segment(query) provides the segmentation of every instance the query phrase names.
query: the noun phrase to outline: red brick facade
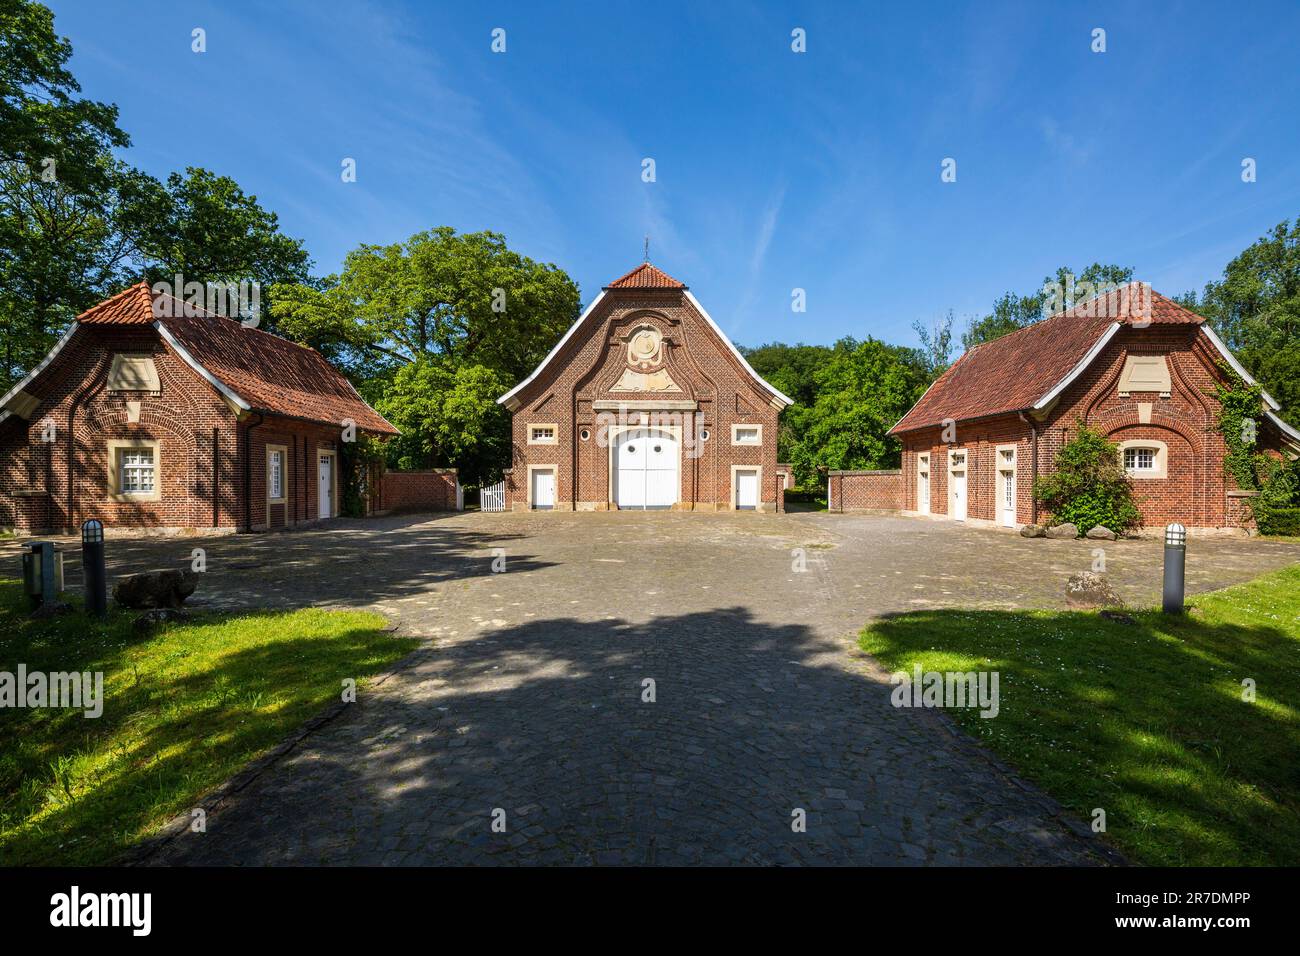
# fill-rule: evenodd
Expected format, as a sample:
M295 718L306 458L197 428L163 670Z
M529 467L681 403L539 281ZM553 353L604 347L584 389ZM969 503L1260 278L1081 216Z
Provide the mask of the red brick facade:
M12 393L0 424L0 526L27 532L71 531L88 518L100 518L107 527L183 531L263 530L300 525L338 514L340 502L339 451L342 427L239 406L169 343L153 324L134 322L79 322L42 370ZM145 388L123 389L113 374L115 359L124 356L147 362L156 379ZM123 487L123 452L146 455L152 490L142 492ZM269 452L280 451L280 496L270 499ZM333 491L327 508L321 511L321 488Z
M1031 476L1051 473L1057 453L1082 421L1122 447L1146 448L1152 467L1129 471L1144 525L1159 527L1175 520L1202 529L1251 527L1249 511L1224 469L1225 445L1216 423L1218 408L1213 386L1226 379L1219 365L1226 360L1205 328L1197 323L1155 323L1144 327L1124 323L1046 409L951 421L948 425L905 430L899 436L904 445L900 480L903 511L956 518L962 506L953 497L964 471L966 521L1015 527L1049 520L1034 500ZM1129 356L1161 358L1168 375L1168 391L1122 391ZM1260 445L1271 454L1281 454L1296 443L1268 416L1259 434ZM928 475L929 502L921 499ZM1005 507L1009 491L1014 507Z
M681 284L647 264L607 287L537 372L501 400L513 411L512 463L507 478L507 506L519 511L537 507L553 483L552 507L570 510L604 510L639 506L628 488L639 455L662 454L651 468L660 484L646 483L645 503L682 510L726 510L749 505L758 510L779 511L784 480L776 455L778 416L789 400L757 377Z

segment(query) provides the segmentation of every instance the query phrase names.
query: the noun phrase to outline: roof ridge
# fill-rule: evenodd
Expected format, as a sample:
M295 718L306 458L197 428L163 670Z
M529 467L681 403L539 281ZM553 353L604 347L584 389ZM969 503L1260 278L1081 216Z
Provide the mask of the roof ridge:
M687 286L646 260L627 272L604 287L606 289L639 288L669 288L685 290ZM645 273L651 281L644 284L633 280Z

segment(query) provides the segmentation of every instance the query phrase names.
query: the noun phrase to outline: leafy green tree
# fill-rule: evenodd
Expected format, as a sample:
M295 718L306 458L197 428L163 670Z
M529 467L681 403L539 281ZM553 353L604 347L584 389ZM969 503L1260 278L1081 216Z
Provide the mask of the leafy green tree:
M362 376L374 375L380 367L439 357L455 363L478 364L498 372L506 381L515 382L530 373L579 314L579 292L575 283L557 266L538 263L508 248L503 236L490 232L459 234L449 227L440 227L388 246L364 245L347 255L342 273L324 280L318 287L277 288L273 316L281 332L304 343L322 346Z
M498 372L478 364L459 364L448 358L426 357L398 368L374 406L404 433L389 442L389 464L399 468L459 467L463 480L495 480L510 460L510 413L495 400L510 387L506 379Z
M951 364L953 328L953 313L950 308L945 316L928 326L918 320L913 323L912 328L916 333L921 344L920 352L924 359L931 380L938 378Z
M801 406L810 407L816 399L816 373L832 354L832 350L829 346L799 344L791 345L774 342L751 348L740 347L740 351L758 374Z
M1054 472L1036 480L1036 493L1055 523L1074 523L1082 534L1100 524L1118 534L1141 525L1141 515L1134 502L1131 482L1120 461L1118 446L1110 442L1100 433L1079 421L1076 434L1057 452Z
M836 344L830 358L816 374L817 398L800 423L802 432L788 454L800 486L811 487L817 482L818 469L863 469L897 467L901 456L901 444L886 433L921 396L929 382L927 361L917 350L888 345L873 339L860 342L849 338Z
M277 283L299 283L308 281L310 261L302 241L282 234L276 214L261 207L256 196L246 194L233 179L199 168L189 167L184 174L170 173L165 184L148 191L147 202L139 204L157 210L152 217L137 209L129 223L136 235L136 244L150 280L169 280L179 273L186 281L213 282L257 281L267 288Z
M78 97L81 88L65 65L73 52L69 42L55 33L52 12L42 5L25 0L0 2L0 364L0 390L6 389L47 351L59 326L87 304L113 279L125 253L112 242L114 213L129 194L130 178L111 152L130 143L117 124L117 108Z
M966 331L962 336L963 347L968 350L976 345L995 339L1048 317L1044 312L1068 309L1093 296L1099 289L1110 286L1121 286L1133 280L1132 267L1094 263L1077 273L1063 266L1045 278L1038 289L1026 295L1006 292L995 301L992 313L970 320ZM1059 302L1051 303L1046 290L1054 284L1060 291Z
M1192 292L1180 299L1189 308L1205 316L1246 368L1281 405L1282 416L1293 422L1300 420L1300 217L1293 223L1284 220L1227 264L1221 280L1208 283L1199 299Z
M66 65L73 51L69 42L55 33L52 12L30 0L0 0L0 390L6 389L41 358L73 315L143 276L169 278L179 271L190 281L298 282L307 279L308 260L300 242L281 235L275 218L229 179L195 168L169 177L165 185L118 158L114 152L130 145L127 135L117 126L117 107L79 98L79 86Z

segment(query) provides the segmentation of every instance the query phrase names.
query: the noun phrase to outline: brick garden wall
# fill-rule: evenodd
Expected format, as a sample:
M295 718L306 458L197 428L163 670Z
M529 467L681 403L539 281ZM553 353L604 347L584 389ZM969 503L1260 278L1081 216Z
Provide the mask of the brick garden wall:
M405 472L391 471L383 473L378 509L385 511L456 511L456 493L458 478L457 469Z
M871 510L900 511L903 505L902 471L894 470L849 471L831 471L828 476L829 510L838 512Z

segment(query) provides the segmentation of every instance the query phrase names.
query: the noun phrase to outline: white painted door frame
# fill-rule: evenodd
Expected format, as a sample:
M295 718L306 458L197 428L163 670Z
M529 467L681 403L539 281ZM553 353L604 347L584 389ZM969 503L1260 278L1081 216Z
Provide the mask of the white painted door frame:
M335 452L317 449L317 476L318 518L325 519L335 517L337 513L337 457Z
M968 514L968 476L970 463L967 448L955 448L948 451L948 515L951 520L965 521Z
M919 453L917 459L917 510L922 514L930 514L931 453Z
M1015 527L1017 523L1017 477L1018 465L1015 445L999 446L995 449L998 480L997 495L997 506L999 523L1006 527Z

